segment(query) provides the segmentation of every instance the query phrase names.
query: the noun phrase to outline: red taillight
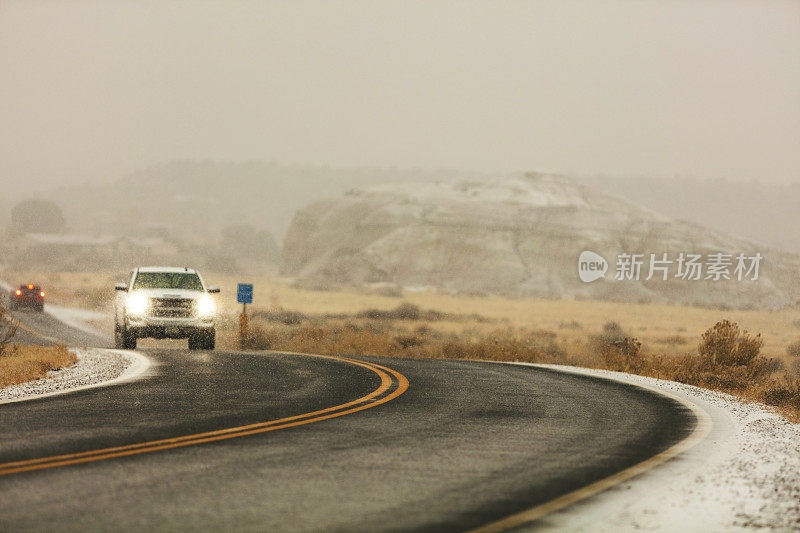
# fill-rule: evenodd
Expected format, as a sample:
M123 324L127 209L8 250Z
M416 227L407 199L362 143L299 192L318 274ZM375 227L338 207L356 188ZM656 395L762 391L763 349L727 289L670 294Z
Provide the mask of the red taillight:
M21 295L21 290L17 289L19 290L16 290L16 294L17 296Z
M43 299L45 296L45 291L41 291L40 294L40 295Z
M33 290L34 289L34 285L33 284L29 284L28 286L27 284L27 288L30 290Z

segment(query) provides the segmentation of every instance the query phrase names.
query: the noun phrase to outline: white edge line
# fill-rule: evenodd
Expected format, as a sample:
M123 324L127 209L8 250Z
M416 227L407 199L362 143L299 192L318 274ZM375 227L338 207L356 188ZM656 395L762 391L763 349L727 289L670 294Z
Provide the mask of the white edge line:
M640 475L668 461L689 450L707 437L712 427L712 420L709 414L695 403L665 390L647 384L635 383L621 376L599 376L590 369L558 365L517 362L486 361L493 363L537 367L569 374L605 379L647 390L674 400L691 411L696 418L697 424L688 436L660 453L614 474L549 501L472 530L472 533L491 533L503 531L530 523L545 516L587 499L628 480Z
M139 352L96 348L90 348L96 350L115 353L125 356L132 360L131 364L117 377L112 379L99 382L40 394L36 394L0 401L0 405L28 401L76 392L78 391L96 388L112 386L140 379L152 365L152 361L148 358Z

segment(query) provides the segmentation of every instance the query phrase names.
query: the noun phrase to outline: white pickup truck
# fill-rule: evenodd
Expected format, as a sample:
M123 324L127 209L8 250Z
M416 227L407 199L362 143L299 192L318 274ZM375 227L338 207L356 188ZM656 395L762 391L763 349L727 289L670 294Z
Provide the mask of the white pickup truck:
M119 292L115 302L115 343L118 348L135 349L139 338L173 339L188 338L189 349L213 350L215 346L215 326L216 304L210 294L219 293L220 289L214 286L206 287L198 272L189 268L167 267L140 267L131 271L128 283L116 284L115 289Z

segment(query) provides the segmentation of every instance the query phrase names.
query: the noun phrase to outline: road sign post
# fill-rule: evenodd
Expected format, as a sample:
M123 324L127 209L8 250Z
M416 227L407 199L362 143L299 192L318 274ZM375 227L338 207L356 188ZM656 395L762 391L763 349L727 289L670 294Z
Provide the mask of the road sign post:
M239 319L239 334L240 348L244 349L247 347L249 335L249 320L246 311L247 304L251 304L253 300L253 284L239 283L237 287L237 302L242 303L243 307Z

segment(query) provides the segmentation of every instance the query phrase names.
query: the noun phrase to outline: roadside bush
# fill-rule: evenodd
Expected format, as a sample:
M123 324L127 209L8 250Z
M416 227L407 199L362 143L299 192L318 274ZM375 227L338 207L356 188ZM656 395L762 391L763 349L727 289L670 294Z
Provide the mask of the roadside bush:
M782 380L773 384L765 389L762 394L762 400L765 404L781 407L786 407L800 410L800 379Z
M248 330L248 334L244 342L243 349L256 350L272 350L277 348L277 345L275 337L272 333L262 328L251 326Z
M369 309L357 313L356 317L374 320L403 320L412 321L419 320L436 321L444 319L444 315L440 312L431 310L423 312L418 306L407 302L403 302L395 308L391 310Z
M254 312L251 317L255 318L262 319L268 322L279 323L285 325L297 325L308 319L308 316L298 311L287 310L279 309L280 310L258 311Z
M602 333L593 335L589 338L589 345L592 352L603 360L607 358L614 358L615 353L619 351L615 347L615 343L622 341L627 337L622 328L617 322L609 321L604 324Z
M397 335L394 340L401 349L406 350L410 348L424 344L426 342L421 337L414 335Z
M614 370L626 372L639 372L644 368L645 362L641 355L641 350L642 344L636 338L628 337L623 338L612 342L600 351L600 357L607 368Z
M642 343L635 338L627 337L614 343L614 347L626 358L634 358L640 355Z
M672 336L667 336L656 340L657 343L662 344L672 345L685 344L688 342L686 338L682 336L678 335L670 335Z
M405 302L395 308L394 313L395 317L400 320L419 320L422 313L419 307L413 304Z
M795 361L791 361L788 366L787 373L794 378L800 381L800 359Z
M786 350L788 355L795 357L800 357L800 341L795 342L788 345Z
M16 335L17 329L17 325L12 321L11 316L1 305L0 308L0 356L7 354L10 350L9 341Z
M727 320L723 320L705 332L702 336L698 351L711 366L746 366L752 363L759 355L763 342L760 334L753 336L744 331L740 330L738 324Z

